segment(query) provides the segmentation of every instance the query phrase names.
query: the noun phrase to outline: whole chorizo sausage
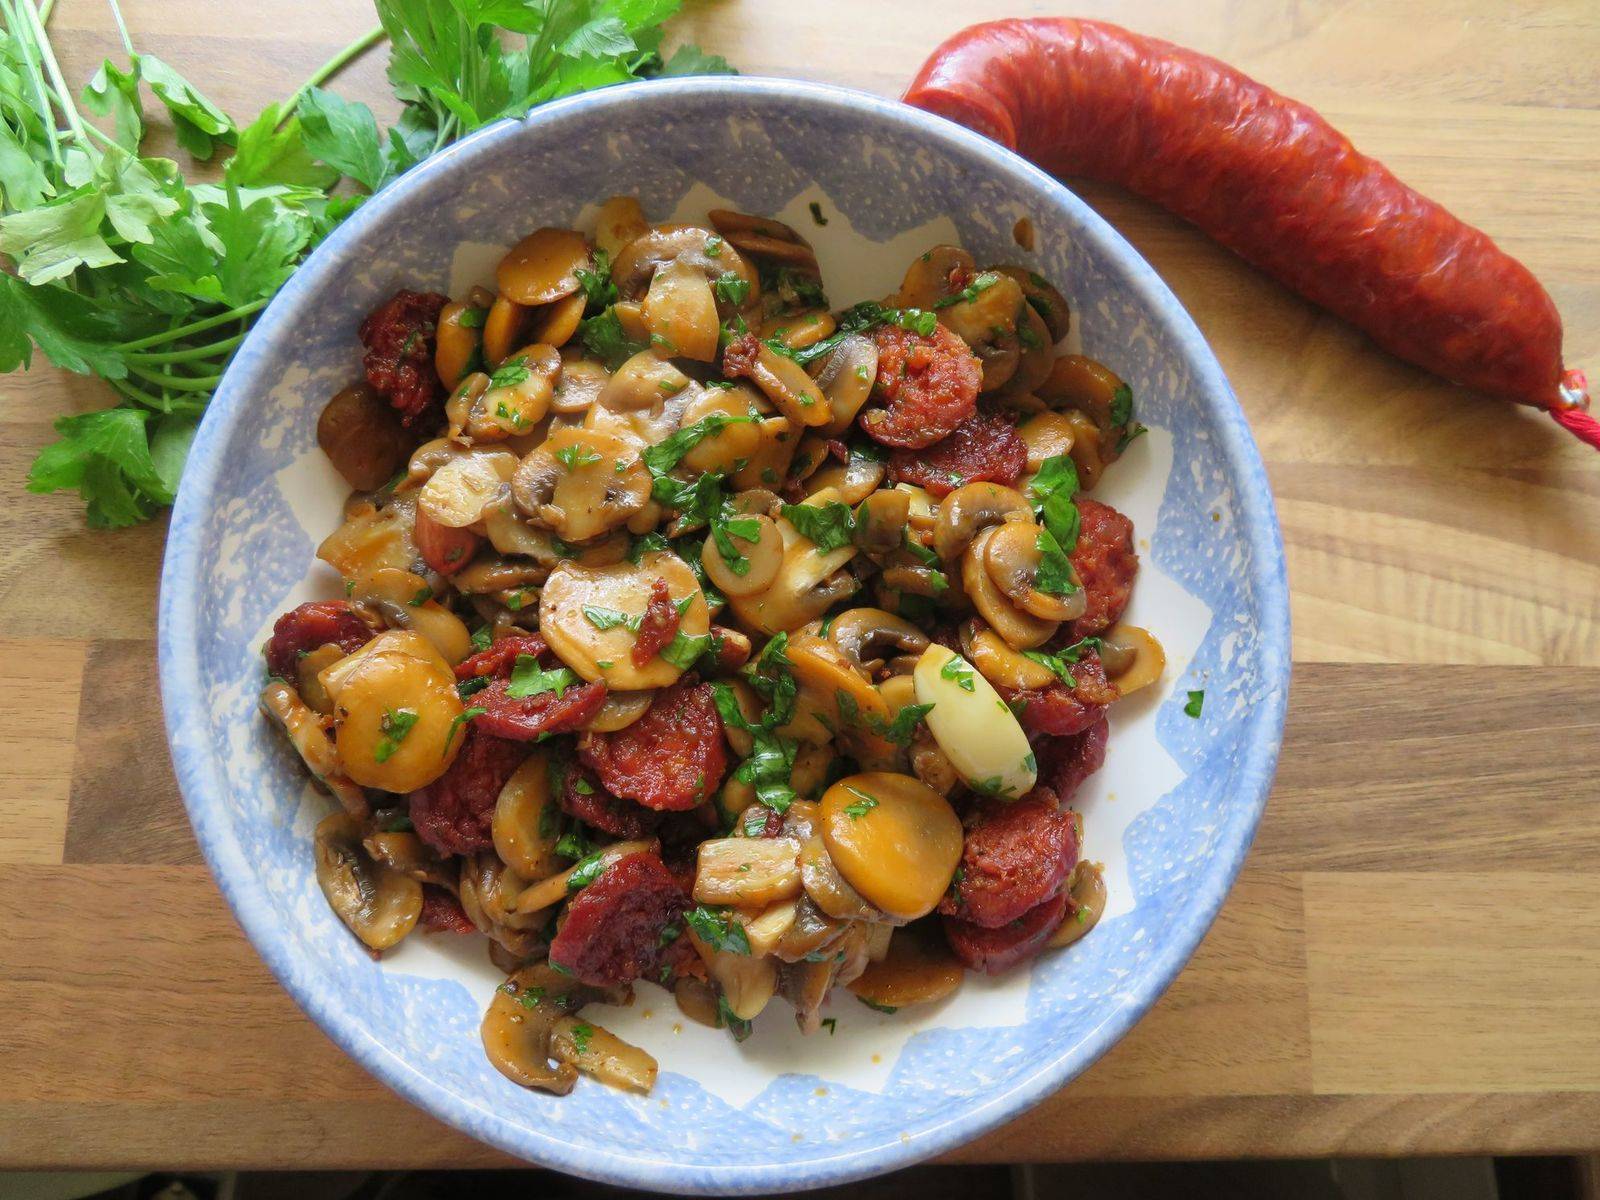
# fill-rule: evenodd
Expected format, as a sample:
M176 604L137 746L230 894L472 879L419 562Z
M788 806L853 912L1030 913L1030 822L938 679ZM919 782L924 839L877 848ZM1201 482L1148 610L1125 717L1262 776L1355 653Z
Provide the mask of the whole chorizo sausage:
M1600 423L1581 411L1588 403L1583 375L1561 368L1562 322L1550 297L1525 266L1499 249L1488 236L1402 183L1380 163L1364 155L1316 113L1210 57L1100 21L1036 17L969 26L946 41L928 58L904 95L905 101L978 131L1051 171L1116 182L1176 213L1294 290L1360 328L1384 349L1458 384L1549 411L1573 433L1600 447Z

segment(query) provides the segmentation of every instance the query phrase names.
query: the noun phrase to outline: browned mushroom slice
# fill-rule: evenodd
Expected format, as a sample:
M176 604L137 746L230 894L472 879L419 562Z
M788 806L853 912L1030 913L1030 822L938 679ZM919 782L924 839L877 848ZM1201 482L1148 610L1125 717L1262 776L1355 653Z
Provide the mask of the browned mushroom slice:
M884 671L890 658L900 656L919 656L928 644L928 636L915 624L886 610L870 607L849 609L835 617L829 625L828 639L853 666L871 678Z
M823 309L813 309L791 314L775 316L766 321L758 331L758 337L764 341L774 338L791 350L804 349L832 335L838 327L834 317Z
M785 545L783 564L771 586L764 591L748 596L729 596L730 606L746 626L770 634L797 629L808 622L820 618L832 604L854 593L859 584L845 567L856 554L855 546L845 546L826 551L819 550L814 543L800 534L788 520L779 518L776 522ZM825 491L807 499L806 504L822 504L838 495Z
M1030 306L1044 321L1052 344L1057 343L1067 336L1070 329L1070 309L1066 298L1042 276L1021 266L1001 265L990 269L1009 277L1017 282Z
M1159 680L1166 666L1165 652L1160 642L1144 628L1119 623L1102 635L1100 654L1108 678L1115 683L1120 694L1126 696Z
M644 321L650 332L652 345L659 347L667 354L709 363L716 359L720 328L715 296L703 272L684 258L677 258L656 271L648 287L642 306Z
M481 344L483 360L491 368L495 367L525 341L524 331L530 316L530 309L501 294L493 300L485 319Z
M595 241L598 247L613 259L629 243L647 231L648 224L638 198L620 195L608 198L600 205L596 220Z
M524 348L505 360L494 370L481 394L470 406L465 424L466 433L477 441L498 441L530 432L549 412L555 382L561 371L561 358L553 346L537 343Z
M1008 521L1033 521L1033 510L1026 498L1014 489L990 482L979 482L966 485L951 492L939 506L933 527L933 545L942 560L948 563L959 557L982 529Z
M548 304L576 292L581 285L576 272L581 269L590 270L593 265L588 244L582 234L570 229L543 227L523 239L506 254L497 267L496 278L500 294L521 305Z
M1049 377L1037 390L1038 396L1052 407L1074 409L1088 416L1099 435L1095 440L1099 465L1115 461L1122 438L1126 435L1132 411L1131 392L1121 378L1098 361L1081 355L1062 355L1055 363Z
M796 425L784 416L765 417L755 426L758 437L756 448L743 468L734 473L733 485L741 490L776 487L782 483L787 474L794 455L801 439ZM752 389L745 389L752 396L756 395Z
M1054 671L1016 651L983 622L973 619L962 623L960 635L964 653L978 671L995 686L1018 690L1041 689L1058 682Z
M940 303L961 290L976 271L976 264L971 254L961 248L940 243L912 261L903 278L898 298L902 306L934 310Z
M411 572L387 567L356 576L349 584L350 601L380 619L389 629L414 630L426 637L447 663L455 664L467 657L472 649L470 633L459 617L439 603L425 579Z
M731 560L725 558L715 536L708 536L702 552L701 563L712 583L727 595L750 595L764 591L772 585L780 570L784 555L782 534L773 520L763 515L745 515L720 523L719 527L738 557Z
M416 510L415 495L397 495L381 508L368 504L346 514L346 521L318 545L317 557L333 566L341 576L348 578L365 571L387 566L409 569L420 557L413 538Z
M583 292L579 291L543 307L533 317L529 337L534 342L556 347L564 346L576 333L583 316L587 301Z
M1006 391L1019 394L1030 394L1050 377L1056 357L1054 346L1050 339L1048 327L1038 313L1025 302L1017 313L1016 334L1020 349L1020 358L1017 368L1005 385Z
M1023 354L1018 332L1018 320L1026 305L1020 289L1013 279L990 272L980 272L963 285L972 295L971 299L960 299L937 310L939 322L962 338L980 361L983 367L982 392L992 392L1007 384L1018 370Z
M521 968L496 990L481 1024L480 1032L485 1051L492 1065L506 1077L523 1086L566 1095L577 1081L577 1069L568 1062L552 1063L552 1037L556 1021L582 1005L586 992L575 981L543 963Z
M542 749L535 749L507 781L500 791L492 819L492 835L497 855L522 879L531 882L545 878L561 869L555 850L562 824L557 800L551 789L549 755Z
M564 1016L555 1021L550 1052L563 1063L571 1065L611 1087L647 1095L653 1087L659 1070L656 1060L644 1050L623 1040L605 1028L574 1016Z
M640 719L650 707L656 694L654 690L636 691L609 691L600 710L584 727L587 732L604 733L617 732L628 727Z
M466 302L451 301L441 311L436 330L435 369L445 388L453 388L479 358L486 316L495 297L484 288L474 287Z
M962 580L965 592L980 615L1009 645L1018 650L1031 649L1041 645L1051 637L1059 626L1059 622L1038 617L1017 607L995 584L985 565L984 558L987 542L998 527L989 527L980 531L962 557Z
M392 406L372 388L361 384L340 391L331 398L319 417L317 428L318 444L335 468L354 489L365 491L378 489L394 476L406 459L411 440Z
M525 457L512 478L512 494L518 507L533 522L553 531L565 541L583 542L603 535L616 528L648 501L652 484L636 445L613 434L581 428L558 429L542 446Z
M1074 426L1067 414L1053 411L1043 411L1030 416L1018 426L1017 431L1027 449L1027 469L1030 473L1038 471L1046 459L1070 454L1075 440Z
M708 418L733 418L731 422L719 430L704 437L687 451L681 461L683 467L692 472L733 472L738 464L756 451L760 438L756 423L760 415L754 398L748 389L710 387L690 396L679 418L679 429L687 429Z
M872 339L860 334L851 334L846 336L824 362L815 380L828 401L831 417L823 432L837 437L847 431L869 397L876 379L878 354L876 345Z
M912 1005L936 1002L955 992L963 981L964 968L954 957L936 925L930 922L922 922L894 931L886 953L881 960L872 962L859 977L847 985L850 991L876 1008L892 1010Z
M867 499L881 484L886 474L885 464L877 458L852 451L843 463L829 455L806 479L806 490L812 494L825 488L833 489L841 502L853 506Z
M564 415L585 413L599 398L610 378L610 374L602 364L582 357L571 346L562 354L562 367L552 392L551 407L554 412Z
M347 813L336 813L324 819L315 829L314 844L317 883L337 916L368 947L376 952L391 948L412 931L421 915L422 885L415 879L371 859L362 843L360 823Z
M759 276L749 262L731 245L717 234L698 226L674 224L652 226L617 253L612 266L612 279L623 301L639 301L644 299L651 281L659 270L675 260L693 268L710 284L731 275L736 282L723 287L718 306L730 312L754 301L760 294ZM735 303L734 296L743 297Z
M818 271L818 264L814 251L797 231L783 223L770 218L754 216L730 210L716 209L707 213L710 221L727 241L747 254L813 273Z
M283 728L292 745L314 777L328 788L349 815L364 819L370 812L370 805L364 791L345 775L333 743L328 736L329 722L308 707L289 683L274 679L269 681L263 691L260 702L262 710Z
M1048 621L1075 621L1086 609L1087 595L1080 585L1063 594L1041 591L1036 584L1042 556L1039 546L1040 528L1027 522L1014 521L1002 524L994 529L987 541L984 564L990 578L1005 596L1025 612Z
M1070 887L1071 906L1069 914L1048 942L1048 947L1057 948L1076 942L1093 929L1104 913L1108 899L1101 864L1089 862L1080 862L1074 874Z
M796 361L774 351L764 343L752 337L730 348L724 358L724 370L729 374L749 378L784 416L798 425L809 427L825 425L830 421L830 406L814 381Z
M881 558L898 550L904 543L909 516L911 497L898 489L875 490L857 506L852 537L854 544L869 556Z
M486 508L503 498L518 465L517 456L505 450L477 450L454 455L435 469L418 493L418 508L436 523L447 528L458 529L476 525L482 518Z

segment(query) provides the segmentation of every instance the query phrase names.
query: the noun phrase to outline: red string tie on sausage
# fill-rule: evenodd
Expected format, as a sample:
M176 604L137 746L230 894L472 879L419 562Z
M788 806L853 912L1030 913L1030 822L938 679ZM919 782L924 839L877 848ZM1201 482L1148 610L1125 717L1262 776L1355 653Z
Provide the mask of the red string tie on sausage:
M1600 422L1589 414L1585 379L1561 363L1562 325L1553 300L1525 266L1498 248L1490 238L1396 178L1311 110L1210 57L1103 22L1065 18L1032 18L975 24L936 48L907 89L905 101L964 125L1056 173L1115 182L1181 216L1270 276L1356 326L1389 352L1459 385L1547 411L1569 432L1600 449Z

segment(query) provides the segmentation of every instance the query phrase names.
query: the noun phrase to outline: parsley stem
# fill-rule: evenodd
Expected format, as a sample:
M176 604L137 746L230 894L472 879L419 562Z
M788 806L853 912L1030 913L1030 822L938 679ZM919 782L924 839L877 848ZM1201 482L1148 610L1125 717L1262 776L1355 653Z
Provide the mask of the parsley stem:
M296 110L307 91L326 82L361 54L384 38L385 30L379 25L342 49L314 72L292 95L283 107L278 124L280 128Z
M17 46L27 68L28 81L32 86L38 111L43 119L42 124L51 147L52 158L59 161L61 157L59 139L52 105L47 97L49 89L44 80L42 68L35 62L32 50L36 49L23 29L17 13L17 0L6 0L8 15L7 23L15 32ZM19 0L23 5L29 4L32 0Z
M156 383L164 388L182 391L212 391L221 380L221 372L200 376L183 376L151 370L137 363L133 363L128 367L131 373L149 382Z
M162 345L189 335L205 331L257 312L267 305L269 299L261 299L206 318L178 326L170 330L119 344L116 348L123 351L143 350L153 346Z
M219 357L235 349L243 339L244 334L240 333L220 341L182 350L159 352L136 352L126 355L129 361L152 365L156 364L181 363Z
M17 7L25 12L33 28L35 46L38 50L45 69L50 78L69 126L80 142L87 142L87 137L82 120L71 97L71 90L64 77L49 40L48 35L31 0L17 0Z
M39 8L39 15L41 23L47 23L54 6L54 0L43 0Z
M140 405L164 413L173 412L173 400L169 397L157 396L140 388L124 379L107 380L118 393Z
M109 5L125 51L131 59L135 53L133 45L119 5L118 0L108 0Z

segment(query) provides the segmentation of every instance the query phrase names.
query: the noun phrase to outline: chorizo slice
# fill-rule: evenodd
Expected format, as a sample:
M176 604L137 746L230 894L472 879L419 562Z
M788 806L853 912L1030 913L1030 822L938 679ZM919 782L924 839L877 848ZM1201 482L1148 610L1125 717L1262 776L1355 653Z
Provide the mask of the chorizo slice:
M449 297L439 294L401 289L366 317L357 332L364 349L363 366L368 384L386 397L408 429L423 423L444 392L434 364L438 317Z
M489 677L509 679L518 657L524 655L532 657L543 666L551 665L553 657L544 638L535 632L501 638L491 643L489 647L463 660L454 668L457 680L464 681L479 677Z
M424 843L443 854L468 854L492 848L491 820L501 789L527 756L527 748L517 741L499 738L471 724L464 730L462 746L451 766L437 780L409 794L409 814L415 831Z
M658 811L682 811L695 808L718 789L727 763L722 724L709 685L682 680L659 692L644 716L619 732L588 735L580 740L579 756L612 794L633 800Z
M564 774L558 801L562 811L591 827L618 839L637 840L649 836L659 822L660 814L631 801L614 796L603 787L593 771L577 763L569 763Z
M603 988L619 987L655 969L662 956L661 937L668 926L674 924L688 906L689 896L654 852L641 852L623 858L612 864L568 902L564 920L549 950L549 961L586 985Z
M552 690L518 698L509 694L510 681L496 678L486 688L470 697L470 704L485 711L473 717L472 724L494 736L515 741L529 741L560 733L575 733L594 718L605 702L608 687L602 682L572 684L559 691Z
M630 655L633 666L641 668L647 666L674 638L678 631L681 615L673 600L667 582L658 578L652 584L648 601Z
M888 474L891 483L909 483L922 487L938 500L968 483L987 481L1009 486L1015 484L1027 467L1027 447L1012 422L997 414L978 412L964 421L946 437L922 450L895 450L889 457Z
M423 888L423 902L418 924L427 931L464 934L476 932L476 928L468 917L456 896L445 888L438 885L424 883Z
M948 436L974 414L982 376L982 366L961 337L939 324L927 336L894 325L884 325L872 331L878 350L878 370L869 402L878 406L866 409L859 418L861 428L875 440L890 447L913 450L928 447Z
M1039 786L1015 802L988 799L977 805L968 820L962 855L954 883L939 907L939 912L985 928L1002 928L1061 891L1079 859L1077 820L1061 806L1053 789Z
M334 644L348 654L365 645L375 633L355 612L348 602L335 600L304 603L280 616L274 625L273 632L265 647L266 666L270 674L292 682L296 677L298 660L306 654L327 644Z
M1086 606L1084 614L1071 623L1066 635L1073 641L1100 634L1120 620L1128 602L1138 569L1138 558L1134 545L1132 521L1117 509L1080 495L1077 499L1080 522L1078 541L1069 558L1085 592Z
M1064 737L1081 733L1101 719L1106 707L1118 698L1120 692L1106 678L1099 656L1092 651L1085 651L1077 663L1070 665L1073 684L1057 683L1041 689L1015 690L1001 687L997 690L1017 714L1019 722L1032 740L1041 737Z
M1035 957L1047 944L1051 936L1064 920L1070 903L1069 893L1063 888L1053 896L1023 913L1021 917L999 928L989 928L958 918L946 916L942 918L947 940L955 957L971 970L992 975L999 974Z
M1037 750L1040 779L1048 783L1064 803L1069 803L1085 780L1104 765L1110 725L1103 714L1083 731L1071 736L1040 739Z

